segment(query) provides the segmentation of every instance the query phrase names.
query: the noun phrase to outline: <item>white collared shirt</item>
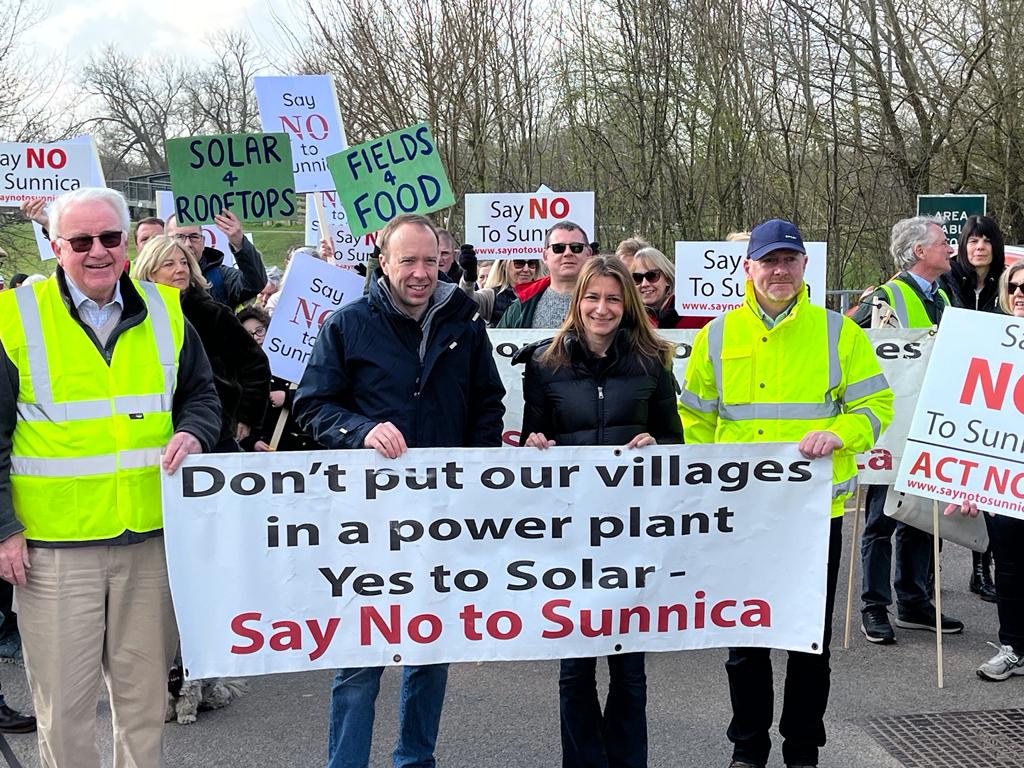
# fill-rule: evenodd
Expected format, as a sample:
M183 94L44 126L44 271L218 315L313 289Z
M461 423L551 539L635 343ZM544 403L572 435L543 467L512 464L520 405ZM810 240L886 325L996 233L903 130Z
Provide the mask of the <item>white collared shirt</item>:
M109 323L115 314L119 317L123 310L123 302L119 282L115 286L114 294L110 302L101 307L98 303L84 294L65 271L65 276L71 300L83 321L95 329L101 328Z

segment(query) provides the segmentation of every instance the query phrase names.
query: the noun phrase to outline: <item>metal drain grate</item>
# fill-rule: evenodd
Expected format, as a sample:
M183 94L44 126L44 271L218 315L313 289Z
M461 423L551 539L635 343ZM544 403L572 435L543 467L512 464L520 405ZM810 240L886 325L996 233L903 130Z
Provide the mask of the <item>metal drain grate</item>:
M865 729L888 752L906 768L1019 768L1024 762L1024 709L977 711L880 717L868 719Z

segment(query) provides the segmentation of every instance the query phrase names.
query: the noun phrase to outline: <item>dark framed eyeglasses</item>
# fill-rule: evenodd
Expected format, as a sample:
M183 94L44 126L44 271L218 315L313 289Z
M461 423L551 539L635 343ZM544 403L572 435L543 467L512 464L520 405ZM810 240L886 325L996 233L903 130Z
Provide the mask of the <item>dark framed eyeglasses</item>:
M94 241L98 239L103 247L109 249L120 246L124 237L124 231L106 231L96 235L82 235L69 238L63 238L71 247L74 252L81 253L86 253L91 249Z
M553 253L558 254L563 254L567 248L574 254L580 254L589 245L585 243L573 242L575 243L562 243L550 244L549 246Z
M255 339L265 336L267 331L267 327L262 325L258 325L250 331L250 335Z
M1018 292L1018 290L1024 293L1024 282L1009 282L1007 286L1008 291L1008 295L1012 296L1013 295Z
M535 259L513 259L512 262L515 269L523 269L524 267L528 267L533 270L536 270L539 266L539 260Z
M644 272L634 272L631 274L636 285L641 285L645 279L650 283L654 284L660 281L663 275L662 270L652 270Z
M188 242L197 243L201 242L205 239L201 232L195 233L182 233L178 232L173 234L172 237L176 240L182 243Z

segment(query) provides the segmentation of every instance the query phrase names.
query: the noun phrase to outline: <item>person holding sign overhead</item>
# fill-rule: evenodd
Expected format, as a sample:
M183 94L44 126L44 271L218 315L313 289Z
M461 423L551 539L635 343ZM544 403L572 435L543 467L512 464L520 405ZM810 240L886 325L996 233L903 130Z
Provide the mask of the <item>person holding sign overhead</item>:
M883 514L888 485L868 485L865 500L865 522L861 545L863 579L861 631L869 642L885 645L895 643L895 633L889 620L888 609L892 601L890 582L893 548L891 541L895 533L897 559L894 584L897 602L897 627L935 631L936 620L931 587L932 535ZM884 327L888 317L904 328L928 328L938 324L951 299L936 280L948 270L952 249L948 244L939 219L932 217L914 217L899 221L892 227L890 251L900 274L876 290L866 302L862 301L852 320L862 327L871 327L877 318ZM942 615L941 628L944 635L963 632L963 621ZM881 309L876 315L873 311L876 305Z
M209 291L213 298L232 309L258 295L266 285L266 274L261 255L244 235L241 221L229 208L214 216L213 221L226 235L236 263L235 267L223 266L224 255L221 251L205 246L204 235L200 226L181 226L173 215L166 223L166 234L182 242L193 253L203 275L210 285Z
M673 347L654 333L631 275L617 257L595 256L588 261L580 273L566 320L554 338L524 347L512 362L525 364L524 383L525 408L520 442L542 450L555 445L606 445L639 448L648 445L682 443L682 428L675 403L677 384L671 369ZM595 768L599 766L643 768L647 766L646 683L643 653L625 653L608 657L610 687L603 713L596 690L596 658L563 659L560 664L560 713L563 768Z
M753 228L743 266L747 278L744 304L711 321L695 338L680 405L686 443L794 442L805 459L830 461L834 470L823 635L819 653L789 652L783 709L779 727L783 740L783 759L789 768L817 766L819 749L826 742L824 723L830 684L829 653L835 590L841 556L843 502L856 490L856 454L871 448L892 419L894 397L866 335L849 318L809 303L804 278L807 261L802 235L793 223L775 218ZM727 736L733 744L733 768L763 768L768 761L774 700L770 651L764 648L731 648L726 662L733 713Z
M366 297L340 307L322 326L294 399L295 420L311 437L329 449L368 448L394 460L411 447L496 447L501 444L504 389L495 365L485 325L474 303L455 284L438 280L440 243L430 219L405 213L388 222L378 236L380 267ZM369 763L376 700L383 668L340 668L335 678L331 696L327 768L366 768ZM434 755L447 679L447 664L403 667L397 743L392 756L395 768L428 768L435 765Z
M543 260L549 274L545 277L532 283L517 287L518 300L510 305L497 325L501 328L559 328L567 317L571 299L580 270L592 254L590 243L582 227L570 221L560 221L551 227L545 235Z

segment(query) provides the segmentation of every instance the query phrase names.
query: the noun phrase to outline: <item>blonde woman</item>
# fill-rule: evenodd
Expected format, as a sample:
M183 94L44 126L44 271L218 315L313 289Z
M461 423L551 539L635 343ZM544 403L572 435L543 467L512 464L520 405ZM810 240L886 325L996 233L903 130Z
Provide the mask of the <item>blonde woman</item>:
M192 251L171 237L160 235L150 239L132 264L131 275L135 279L154 282L176 288L181 292L182 310L187 320L195 327L210 361L222 407L222 424L220 438L212 452L236 452L240 450L237 441L248 437L251 426L262 423L269 395L270 371L266 355L228 307L213 299L207 291L209 285L203 275Z

